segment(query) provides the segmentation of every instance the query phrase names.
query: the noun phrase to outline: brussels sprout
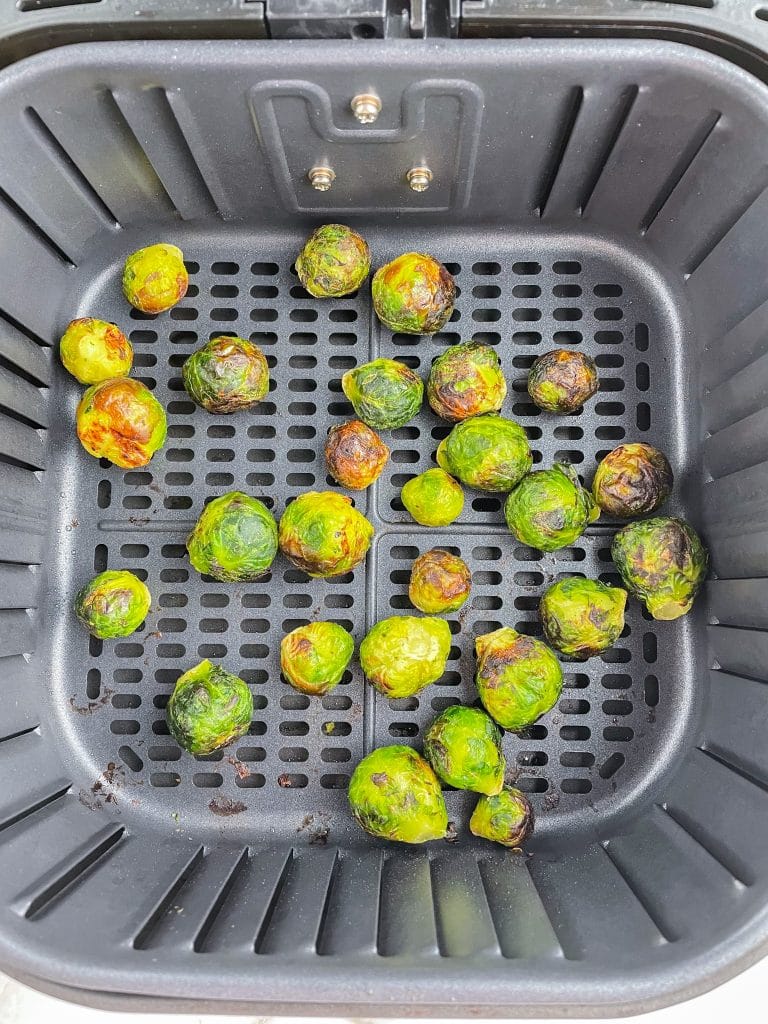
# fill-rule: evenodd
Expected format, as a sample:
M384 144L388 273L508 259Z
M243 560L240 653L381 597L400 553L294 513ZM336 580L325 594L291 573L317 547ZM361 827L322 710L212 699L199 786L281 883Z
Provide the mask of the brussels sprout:
M446 783L456 788L492 795L500 792L503 785L506 762L501 750L502 734L494 722L480 708L457 706L448 707L435 718L424 736L424 754L439 777Z
M118 377L93 385L86 390L76 410L77 434L84 448L96 458L105 458L121 468L134 468L147 465L155 452L162 447L166 439L167 425L165 410L146 386L137 379Z
M445 837L448 832L448 816L440 784L430 765L411 748L401 745L394 745L376 749L359 763L351 777L348 793L349 802L354 818L365 831L378 838L416 844Z
M389 449L375 432L360 420L352 420L330 428L325 447L325 455L329 473L339 484L353 490L361 490L366 488L380 476L389 458Z
M320 298L341 297L355 292L364 282L370 272L370 253L368 245L360 235L348 227L337 224L326 224L316 229L305 244L296 261L296 270L302 285L312 296Z
M405 253L377 270L372 280L372 298L375 311L384 325L394 332L410 334L431 334L440 330L450 318L453 311L456 290L454 279L444 265L430 256L418 253Z
M441 468L432 468L407 481L402 487L401 498L403 505L417 523L427 526L439 527L449 525L457 519L463 510L464 502L464 493L457 481Z
M559 651L574 658L585 659L597 654L611 646L620 636L624 627L624 612L627 596L626 591L595 580L575 577L561 580L552 585L543 595L540 604L540 611L545 637Z
M533 461L527 437L522 427L512 420L493 414L473 418L457 423L437 448L437 459L439 466L468 486L483 490L498 492L511 490L529 471Z
M459 557L439 548L434 548L420 555L413 563L409 586L409 597L413 605L423 612L430 614L444 614L458 610L466 601L469 596L471 585L471 573L465 562Z
M256 580L269 569L277 552L277 526L271 513L261 500L236 491L227 493L213 500L206 505L187 540L187 547L191 564L199 572L222 582L239 582Z
M417 415L422 406L424 387L422 380L409 368L402 363L388 358L380 358L344 373L342 380L342 390L352 405L358 417L370 427L376 429L392 429L401 427Z
M133 350L130 342L115 324L88 317L71 321L60 340L60 358L66 370L82 384L89 385L129 374L133 364Z
M501 408L507 393L507 386L498 356L492 347L476 342L451 346L434 360L427 383L427 396L430 406L437 415L454 422L489 412L498 412Z
M388 698L402 698L414 695L443 675L451 644L451 633L448 623L444 619L407 616L394 616L380 621L373 626L361 643L359 654L363 672L376 689Z
M561 666L555 654L540 640L520 633L509 627L502 627L490 633L478 636L475 641L477 659L476 683L482 703L493 719L505 729L518 731L532 724L555 705L560 696L563 683Z
M170 244L159 243L139 250L129 255L125 262L122 280L123 293L128 302L139 311L149 314L157 314L167 310L178 303L186 294L188 287L188 273L183 260L183 254L179 248Z
M603 511L619 518L631 518L652 513L661 506L671 492L673 484L673 473L667 458L659 449L643 443L633 443L619 446L603 458L598 467L593 482L593 497Z
M74 609L79 620L93 636L104 639L128 636L140 626L150 609L151 595L145 583L128 570L111 570L100 573L81 589L75 598Z
M282 638L280 654L282 672L287 680L296 689L309 695L323 695L330 691L340 682L351 659L354 649L354 639L341 625L330 622L313 622L295 629Z
M534 819L532 807L524 794L516 788L506 788L496 795L481 796L470 819L470 831L476 836L490 840L511 848L519 848L533 831Z
M370 522L353 507L349 497L333 492L305 492L288 505L279 523L279 549L298 567L312 577L326 578L349 572L365 558L375 530Z
M508 527L521 543L548 552L570 545L583 533L587 525L599 517L599 511L588 491L581 486L578 475L571 465L556 464L552 469L535 471L527 475L510 493L505 504L505 515Z
M565 414L576 411L597 392L599 384L596 365L592 358L578 351L556 349L537 358L530 369L528 381L528 391L531 398L538 407L548 412Z
M170 731L180 746L195 755L206 755L246 734L249 728L253 712L253 697L247 685L242 679L205 659L177 679L167 706L167 720Z
M625 526L615 535L612 546L612 557L627 589L644 602L649 613L657 620L675 620L688 612L706 576L708 564L708 553L695 531L684 520L668 517L656 517Z
M182 378L186 390L195 403L212 413L226 414L249 408L263 399L269 391L269 371L266 358L259 347L247 340L237 337L220 336L214 338L192 353L182 366Z

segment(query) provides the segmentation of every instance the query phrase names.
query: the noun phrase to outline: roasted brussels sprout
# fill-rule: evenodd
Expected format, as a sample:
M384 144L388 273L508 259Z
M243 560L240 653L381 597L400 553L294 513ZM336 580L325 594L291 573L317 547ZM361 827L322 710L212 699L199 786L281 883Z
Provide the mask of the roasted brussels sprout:
M424 737L424 754L441 780L453 787L490 795L499 793L503 785L506 762L501 750L502 734L494 722L481 709L456 705L448 707L437 716L429 727Z
M60 358L66 370L82 384L90 385L129 374L133 364L133 350L130 342L115 324L87 317L71 320L60 341Z
M523 478L506 498L505 515L508 527L521 543L548 552L570 545L583 533L587 525L599 517L599 511L589 492L581 486L578 475L572 466L557 464L551 469L534 471Z
M421 378L401 362L386 358L380 358L343 373L342 389L360 419L373 429L392 429L401 427L417 415L422 406L424 387Z
M247 409L264 399L269 390L269 371L267 361L261 349L249 341L238 337L220 336L212 339L191 354L182 366L182 376L185 389L195 403L212 413L227 414Z
M481 796L470 819L470 831L476 836L490 840L511 848L519 848L533 831L534 817L532 808L526 796L517 788L504 788L498 795Z
M129 255L125 262L122 280L123 293L128 302L139 311L149 314L156 314L166 311L178 303L186 294L188 287L188 275L181 250L172 244L159 243L139 250Z
M427 398L432 409L437 415L454 422L485 413L498 412L501 408L507 393L507 386L498 356L492 347L476 342L451 346L434 360L427 383Z
M420 555L413 563L409 586L409 597L413 605L423 612L430 614L445 614L458 610L468 599L471 586L471 573L465 562L459 557L439 548L434 548Z
M667 458L659 449L643 443L632 443L619 446L603 458L598 466L593 482L593 496L600 508L607 513L620 518L631 518L652 513L658 509L670 494L673 484L673 473Z
M493 719L506 730L518 731L532 724L556 704L562 690L563 680L561 666L554 652L538 639L520 633L509 627L502 627L490 633L478 636L475 641L477 660L476 683L482 703Z
M429 764L411 748L401 745L394 745L376 749L360 762L353 773L349 784L348 797L353 816L364 830L375 837L413 844L444 838L448 831L447 811L439 781Z
M575 658L586 659L610 647L620 636L624 627L624 611L627 597L626 590L609 586L599 581L577 577L562 579L549 587L542 597L540 604L540 613L545 637L558 651Z
M294 688L306 694L321 695L328 693L340 682L351 659L354 649L354 640L347 630L335 623L316 621L295 629L282 638L280 652L281 668L284 676Z
M457 423L446 438L438 445L437 458L439 466L468 486L483 490L497 492L511 490L529 471L532 464L532 456L527 437L522 427L512 420L493 414L473 418Z
M279 549L298 567L312 577L326 578L350 572L364 558L372 540L374 529L370 522L354 508L349 497L333 492L307 492L300 495L286 507L279 524Z
M195 755L206 755L246 734L249 728L253 712L253 697L247 685L242 679L205 659L182 675L177 681L167 706L167 720L170 731L180 746Z
M146 386L138 380L126 377L118 377L93 385L86 390L76 410L77 434L84 448L96 458L105 458L121 468L134 468L147 465L153 456L163 445L166 439L167 425L165 410Z
M394 616L380 621L372 627L360 645L359 657L363 672L378 691L390 698L402 698L414 695L443 675L451 644L451 633L448 623L444 619L409 616Z
M410 334L431 334L440 330L451 317L455 298L455 283L453 277L442 263L430 256L411 252L402 255L377 270L372 280L372 298L375 311L384 325L394 332Z
M277 552L277 525L269 509L257 498L236 491L227 493L209 502L205 507L187 540L187 547L191 564L199 572L222 582L239 582L256 580L269 569Z
M401 492L401 499L405 508L417 523L427 526L440 527L449 525L460 516L464 505L464 493L459 483L441 468L432 468L407 481L403 486Z
M548 412L565 414L576 411L597 392L599 384L596 365L592 358L578 351L562 349L556 349L537 358L530 369L528 381L528 391L531 398L538 407Z
M708 554L696 532L684 520L668 517L656 517L625 526L615 535L612 546L612 557L627 589L644 602L649 613L657 620L675 620L688 612L706 576L708 564Z
M92 635L101 639L108 639L128 636L141 625L150 609L151 595L145 583L128 570L108 570L99 574L81 589L75 597L74 610L79 620Z
M373 430L360 420L352 420L345 423L332 426L329 431L325 446L325 455L329 474L342 486L355 490L362 490L371 485L381 474L389 458L389 448Z
M317 228L306 242L296 261L296 270L302 285L313 296L319 298L341 297L355 292L364 282L370 272L370 253L368 245L360 235L348 227L338 224L327 224Z

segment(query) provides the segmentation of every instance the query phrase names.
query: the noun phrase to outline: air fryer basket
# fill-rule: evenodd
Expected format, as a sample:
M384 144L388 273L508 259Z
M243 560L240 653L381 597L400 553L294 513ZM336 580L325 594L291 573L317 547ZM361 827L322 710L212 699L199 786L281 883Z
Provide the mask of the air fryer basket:
M597 1014L644 1010L710 987L761 955L767 932L768 757L764 740L768 549L767 411L768 89L723 60L670 42L381 42L364 52L355 43L87 43L27 59L0 77L0 233L0 663L3 691L0 815L0 962L40 988L103 1005L419 1014ZM415 849L376 843L351 824L344 787L363 752L390 741L414 744L437 709L474 698L472 636L504 624L538 634L537 597L561 573L615 579L609 551L614 524L602 518L574 547L547 556L517 544L503 525L499 497L473 491L458 525L438 532L414 525L398 501L402 482L428 466L447 427L428 412L386 437L393 454L386 476L355 500L377 526L367 565L340 579L312 582L281 558L258 584L223 585L198 576L185 559L184 538L206 500L232 488L260 495L278 515L297 492L327 488L322 451L327 426L351 413L338 383L344 370L381 353L425 373L443 346L473 337L496 346L511 385L506 411L527 427L538 464L571 461L588 482L600 456L623 440L649 440L668 451L678 482L669 510L688 516L711 546L713 577L691 617L656 624L632 601L623 638L600 658L566 665L566 688L555 712L505 746L538 815L528 857L511 855L467 835L468 794L445 793L460 841ZM360 638L373 621L406 608L410 560L436 543L459 550L474 572L471 607L450 619L455 641L446 676L416 698L388 702L366 687L357 665L331 695L310 701L280 680L277 649L283 631L314 618L334 618ZM169 442L145 469L127 472L85 456L73 433L79 387L60 369L53 346L70 317L89 314L115 320L131 333L138 374L169 410ZM373 317L367 288L349 299L316 301L300 288L291 263L311 226L334 218L362 229L379 264L404 249L429 250L449 264L461 290L453 320L431 339L391 335ZM176 677L203 656L220 661L251 684L256 711L249 735L225 751L200 759L181 752L168 734L163 711ZM213 417L189 403L178 370L191 349L212 335L230 331L256 340L269 358L274 390L252 413ZM144 575L155 599L144 632L114 643L89 639L70 613L74 591L107 565ZM119 269L128 251L160 239L183 247L192 284L182 304L156 319L129 310L119 291ZM577 346L597 358L602 392L582 413L548 418L529 403L524 379L534 357L553 346ZM384 107L376 125L358 126L348 108L351 95L375 87ZM314 192L305 173L326 160L337 174L330 192ZM407 188L405 171L427 161L435 181L422 195Z

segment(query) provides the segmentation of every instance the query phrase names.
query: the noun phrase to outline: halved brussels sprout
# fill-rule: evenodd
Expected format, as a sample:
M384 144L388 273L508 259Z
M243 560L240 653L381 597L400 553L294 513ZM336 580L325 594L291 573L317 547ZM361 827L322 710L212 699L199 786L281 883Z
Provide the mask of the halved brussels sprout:
M543 594L540 604L540 612L545 637L556 649L571 657L585 659L597 654L610 647L620 636L624 627L624 611L628 594L623 589L609 586L599 581L577 577L562 579L554 584Z
M205 659L182 675L177 681L167 707L167 720L170 732L180 746L195 755L207 755L247 733L253 715L253 696L244 680Z
M558 349L544 354L534 361L529 373L528 391L531 398L538 407L548 412L564 414L576 411L598 391L599 383L596 365L592 358L578 351Z
M488 715L478 708L455 705L447 708L434 719L424 736L424 754L439 777L446 783L456 788L492 795L500 792L503 786L506 763L501 750L502 733Z
M145 583L128 570L108 570L97 575L79 591L75 598L74 609L79 620L92 635L101 639L108 639L127 636L134 632L146 618L151 606L151 595Z
M325 578L349 572L364 559L373 537L374 529L370 522L354 508L349 497L333 492L307 492L300 495L286 507L279 524L279 549L298 567L312 577Z
M405 508L416 522L422 525L437 527L450 525L460 516L464 506L464 493L459 483L441 468L432 468L407 481L403 486L401 492L401 499Z
M409 597L413 605L421 611L430 614L445 614L458 610L468 599L471 587L471 573L465 562L459 557L439 548L434 548L420 555L413 563L409 586Z
M440 330L449 320L453 311L456 290L453 277L442 263L428 255L410 252L403 254L377 270L372 280L372 298L375 311L384 325L394 332L410 334L431 334Z
M317 621L298 627L282 638L280 652L281 668L284 676L294 688L306 694L321 695L329 693L341 680L354 652L354 640L348 631L336 623Z
M206 505L187 540L187 547L191 564L199 572L222 582L239 582L257 580L269 569L277 552L277 525L272 514L262 501L236 490L214 499Z
M387 358L379 358L343 373L341 389L352 405L356 414L365 424L374 429L393 429L403 426L417 415L422 406L424 387L421 378L401 362Z
M133 350L130 342L115 324L87 317L71 320L60 341L60 358L66 370L82 384L90 385L129 374L133 364Z
M519 848L533 831L534 821L533 809L524 793L512 787L503 790L497 795L481 796L470 819L470 831L475 835L501 844L510 848Z
M538 639L518 632L509 627L502 627L490 633L476 637L475 644L477 659L476 683L482 704L494 720L505 729L518 731L532 724L558 702L563 684L561 665L553 651Z
M588 491L582 487L575 469L569 465L556 464L552 469L534 471L523 478L507 497L504 510L508 527L521 543L548 552L570 545L582 534L588 525L599 517L599 510Z
M533 459L526 434L522 427L514 421L494 414L467 419L456 424L437 449L437 460L440 467L468 486L487 491L500 492L510 490L530 471Z
M172 244L159 243L141 249L128 256L125 262L122 280L123 293L128 302L139 311L149 314L156 314L166 311L178 303L186 294L188 287L188 275L181 250Z
M191 354L182 366L182 377L185 389L195 403L213 414L228 414L249 408L265 398L269 390L269 371L267 361L262 351L258 346L243 338L226 336L220 336L212 339Z
M352 420L345 423L332 426L329 431L325 446L325 455L329 473L339 484L350 489L361 490L371 485L381 474L389 458L389 448L373 430L360 420Z
M370 252L367 243L359 234L348 227L338 224L328 224L318 227L308 239L296 260L296 270L302 285L313 297L324 298L346 296L356 291L364 282L370 270Z
M121 468L134 468L147 465L155 452L162 447L166 439L167 425L165 410L152 393L142 382L128 377L118 377L93 385L86 390L77 408L76 415L77 434L84 448L96 458L106 458Z
M593 497L603 511L620 518L631 518L652 513L661 506L671 492L674 480L671 467L666 457L659 449L643 443L633 443L619 446L605 456L598 466L593 482Z
M430 406L437 415L454 422L485 413L498 412L501 408L507 393L507 386L497 353L489 346L476 342L451 346L436 358L432 366L427 384L427 396Z
M376 623L369 631L360 646L359 657L364 674L376 689L384 695L392 699L412 696L441 677L444 672L451 645L451 633L448 623L444 619L407 616L393 616Z

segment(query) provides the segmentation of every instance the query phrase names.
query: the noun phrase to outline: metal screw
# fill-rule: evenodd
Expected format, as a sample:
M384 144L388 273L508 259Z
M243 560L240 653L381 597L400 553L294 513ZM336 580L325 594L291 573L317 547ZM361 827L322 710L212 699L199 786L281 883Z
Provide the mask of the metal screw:
M350 106L358 122L362 124L370 124L376 121L382 108L382 104L380 98L374 93L357 94L351 101Z
M433 178L433 174L429 168L425 166L417 166L410 169L407 173L406 178L411 189L416 192L423 192L428 189Z
M331 167L323 165L312 167L309 171L307 177L313 188L319 191L328 191L336 177L335 173Z

